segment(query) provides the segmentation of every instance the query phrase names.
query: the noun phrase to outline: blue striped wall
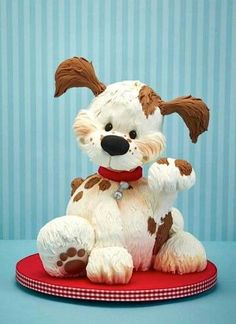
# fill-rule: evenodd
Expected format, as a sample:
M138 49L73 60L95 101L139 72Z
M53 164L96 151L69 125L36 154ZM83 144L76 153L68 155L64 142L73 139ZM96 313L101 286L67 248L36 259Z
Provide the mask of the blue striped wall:
M1 193L0 198L0 238L6 239L35 238L40 227L49 220L64 213L70 190L69 185L71 179L77 176L85 176L96 169L81 152L77 149L71 126L78 109L87 105L92 96L87 89L69 91L66 95L58 99L53 99L54 85L54 72L58 63L66 58L76 55L87 57L93 61L100 79L105 83L126 79L140 79L154 88L167 100L176 96L190 93L204 98L211 109L211 120L208 133L203 135L196 145L191 144L183 124L177 116L167 116L165 126L168 143L167 156L189 159L194 166L198 176L197 185L188 192L181 193L176 205L183 211L188 229L203 240L236 240L236 156L235 152L236 128L236 18L236 0L192 0L146 1L120 0L80 1L70 0L66 1L0 0L0 144Z

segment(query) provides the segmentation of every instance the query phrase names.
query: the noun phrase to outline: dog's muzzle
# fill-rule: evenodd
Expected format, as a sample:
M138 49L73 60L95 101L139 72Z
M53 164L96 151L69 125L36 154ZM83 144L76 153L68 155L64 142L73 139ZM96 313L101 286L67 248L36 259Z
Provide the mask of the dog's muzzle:
M122 137L114 135L108 135L102 138L101 145L104 151L106 151L109 155L113 156L120 155L124 155L129 149L129 142Z

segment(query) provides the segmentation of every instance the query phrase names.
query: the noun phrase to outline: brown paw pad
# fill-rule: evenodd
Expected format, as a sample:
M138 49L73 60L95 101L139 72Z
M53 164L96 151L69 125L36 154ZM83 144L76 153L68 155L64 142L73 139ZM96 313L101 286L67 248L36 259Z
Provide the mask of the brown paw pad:
M73 275L85 276L86 274L86 268L88 259L88 255L84 249L80 249L78 250L73 247L70 247L65 253L61 253L59 256L60 260L57 261L57 266L59 267L63 267L63 268L66 274Z

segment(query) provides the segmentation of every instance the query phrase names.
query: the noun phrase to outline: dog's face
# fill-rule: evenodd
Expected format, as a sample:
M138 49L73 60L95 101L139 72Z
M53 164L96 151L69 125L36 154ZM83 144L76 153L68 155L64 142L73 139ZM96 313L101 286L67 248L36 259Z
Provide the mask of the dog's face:
M138 81L125 81L110 85L98 96L91 103L89 109L80 111L74 123L74 128L76 136L81 147L94 162L102 166L116 170L131 170L148 162L157 159L165 146L165 139L162 133L162 125L163 117L157 108L153 113L146 116L139 98L140 89L145 85Z
M55 75L56 85L55 97L60 96L70 88L75 87L87 87L93 91L95 98L87 109L79 112L74 124L74 128L76 136L82 148L94 162L104 167L116 170L131 170L148 162L157 159L165 146L165 139L162 133L163 116L176 113L181 117L188 128L192 142L196 143L199 135L207 130L209 119L209 110L206 105L201 99L190 96L180 97L168 102L163 101L159 95L154 92L151 88L138 81L125 81L112 84L107 87L97 79L93 65L84 58L74 57L63 62L59 65Z

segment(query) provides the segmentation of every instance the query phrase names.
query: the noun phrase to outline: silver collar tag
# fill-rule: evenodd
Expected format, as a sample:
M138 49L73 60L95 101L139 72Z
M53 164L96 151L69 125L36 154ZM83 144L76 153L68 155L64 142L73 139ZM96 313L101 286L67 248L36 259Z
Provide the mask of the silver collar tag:
M119 200L121 200L123 196L123 191L129 188L129 183L125 182L124 183L123 181L119 183L119 187L118 188L113 194L114 199Z

